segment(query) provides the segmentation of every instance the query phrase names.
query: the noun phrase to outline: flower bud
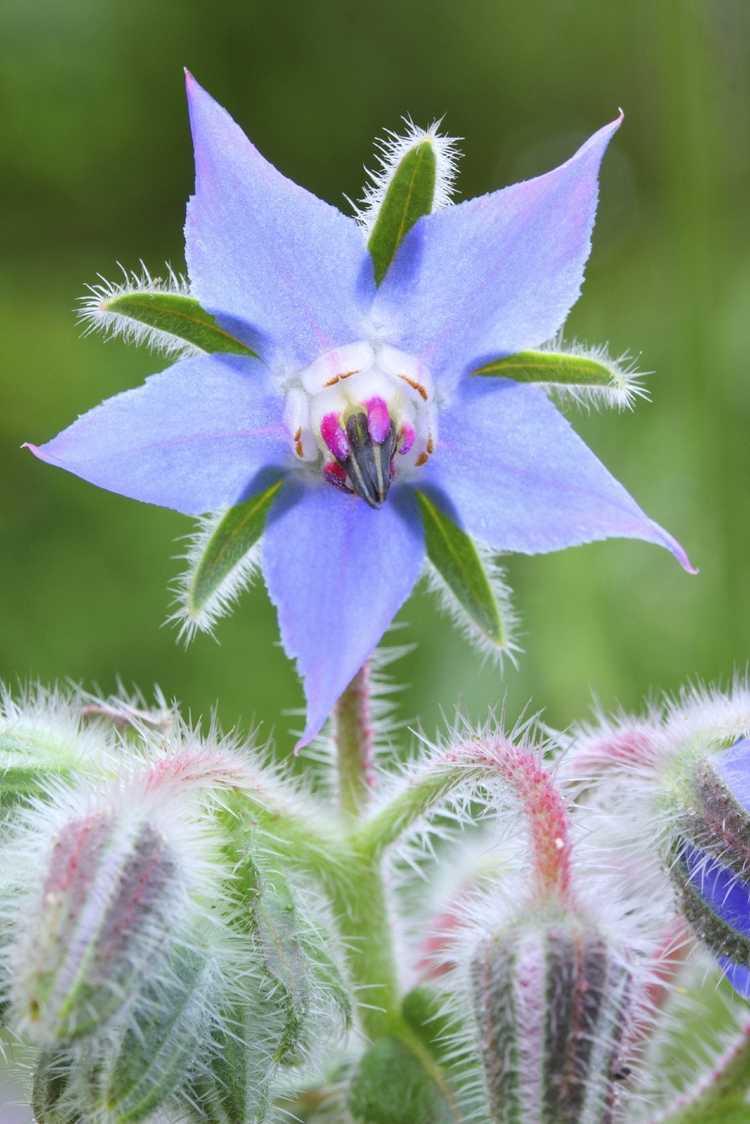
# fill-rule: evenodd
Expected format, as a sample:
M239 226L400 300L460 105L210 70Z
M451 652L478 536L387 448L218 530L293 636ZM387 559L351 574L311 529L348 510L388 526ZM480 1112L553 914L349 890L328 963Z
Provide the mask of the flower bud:
M633 984L631 970L614 953L604 935L567 913L536 916L482 939L471 960L471 991L492 1124L510 1124L521 1119L526 1124L554 1121L558 1124L578 1124L581 1120L602 1124L611 1120L623 1025L629 1018Z
M99 810L65 824L54 839L33 916L19 924L12 999L17 1018L32 1039L43 1044L69 1041L91 1032L116 1013L138 987L145 966L157 949L161 935L168 933L176 878L176 859L165 839L149 822L122 822L112 811Z
M359 1124L447 1124L456 1119L449 1101L440 1087L414 1051L398 1037L386 1036L376 1040L368 1049L361 1060L351 1086L349 1106L353 1118Z
M679 789L679 801L670 858L670 873L677 890L682 911L698 936L717 957L730 982L744 997L750 997L750 740L742 739L729 748L701 757L691 765L685 782Z
M0 690L0 821L8 820L11 814L32 799L45 796L55 783L71 783L81 777L101 775L111 764L111 748L101 729L84 724L80 699L74 695L69 698L55 692L38 689L16 699Z

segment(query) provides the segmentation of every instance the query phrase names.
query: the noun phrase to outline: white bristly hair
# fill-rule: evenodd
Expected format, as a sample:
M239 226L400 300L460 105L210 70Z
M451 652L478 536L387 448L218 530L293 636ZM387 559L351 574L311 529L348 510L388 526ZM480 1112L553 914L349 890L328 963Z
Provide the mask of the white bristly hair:
M505 635L505 642L500 646L481 629L466 611L439 572L430 562L426 562L423 573L428 588L437 598L440 609L483 656L500 665L506 657L516 666L516 658L521 649L516 640L518 617L511 603L511 592L504 580L504 571L496 562L494 552L475 541L476 548L500 613Z
M143 344L170 357L204 354L201 350L178 337L111 310L107 305L116 298L143 293L170 293L185 296L190 296L189 282L184 275L176 272L169 263L165 263L166 277L153 276L141 260L139 270L129 270L119 262L117 264L122 273L122 280L110 281L100 274L97 282L87 286L88 293L79 299L77 318L84 328L83 337L99 331L108 339L121 337L126 343Z
M208 544L230 508L226 508L198 519L194 532L184 538L185 551L177 557L186 564L184 570L174 581L171 588L174 595L174 609L167 618L167 623L177 624L179 639L188 646L198 632L213 634L216 623L228 613L241 594L248 589L259 572L262 540L258 540L242 557L201 606L195 605L192 600L194 580Z
M637 359L626 351L615 357L610 354L606 344L590 345L576 339L564 341L561 333L538 350L564 354L594 361L606 369L611 380L610 385L579 385L549 382L539 385L563 404L571 401L580 406L590 409L610 407L622 410L633 410L638 400L650 400L650 392L642 381L654 373L637 371Z
M451 204L460 152L457 146L460 138L453 138L439 133L442 119L437 119L426 129L419 128L408 116L404 116L404 132L387 130L375 143L377 166L373 169L365 169L367 180L359 203L350 202L354 208L356 219L368 236L376 220L378 213L396 168L408 151L421 142L429 141L434 149L436 160L436 179L433 211Z

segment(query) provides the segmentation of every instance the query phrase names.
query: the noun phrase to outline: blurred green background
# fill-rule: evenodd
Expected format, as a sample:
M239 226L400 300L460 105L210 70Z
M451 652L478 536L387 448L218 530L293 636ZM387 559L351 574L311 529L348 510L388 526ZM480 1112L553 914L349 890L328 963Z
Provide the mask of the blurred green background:
M185 652L162 624L170 606L169 584L178 572L175 540L191 528L183 517L108 494L34 461L19 445L46 439L94 404L167 364L147 352L80 336L72 310L87 281L118 275L115 263L182 266L182 221L193 172L180 68L187 64L281 170L341 207L359 194L375 136L407 112L423 124L444 113L447 130L465 138L459 193L469 196L550 168L623 106L627 119L605 162L600 212L584 295L570 317L567 333L640 354L654 399L631 416L581 414L572 420L648 511L683 541L702 573L688 578L666 553L640 543L610 542L543 557L508 560L525 651L517 671L484 665L422 592L407 604L396 640L417 646L394 670L407 685L400 710L432 730L458 706L477 718L506 696L511 717L528 701L561 727L588 711L593 691L604 703L634 706L651 689L673 689L691 677L724 678L747 661L750 605L747 589L750 391L746 337L750 291L750 152L750 7L745 0L559 0L354 3L338 0L311 3L67 0L4 0L0 12L2 131L2 211L0 472L2 504L0 675L10 680L73 678L111 691L117 677L147 689L155 681L197 715L216 705L223 724L259 722L288 750L302 691L277 642L274 614L261 584L243 598L234 617Z

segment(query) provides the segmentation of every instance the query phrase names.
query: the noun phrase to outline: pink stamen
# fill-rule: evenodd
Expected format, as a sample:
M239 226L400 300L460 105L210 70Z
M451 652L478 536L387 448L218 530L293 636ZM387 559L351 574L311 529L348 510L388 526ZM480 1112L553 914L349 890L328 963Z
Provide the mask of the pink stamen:
M398 451L402 455L408 453L414 444L416 437L416 429L409 423L407 422L402 425L400 432L400 442Z
M323 474L326 481L339 488L347 492L353 492L347 481L347 474L343 467L336 461L326 462L323 468Z
M324 416L322 420L320 430L323 440L333 455L338 460L346 460L350 453L349 442L345 431L341 425L339 415L332 412Z
M382 444L388 436L391 428L391 420L386 402L380 396L374 396L366 402L369 435L375 443Z

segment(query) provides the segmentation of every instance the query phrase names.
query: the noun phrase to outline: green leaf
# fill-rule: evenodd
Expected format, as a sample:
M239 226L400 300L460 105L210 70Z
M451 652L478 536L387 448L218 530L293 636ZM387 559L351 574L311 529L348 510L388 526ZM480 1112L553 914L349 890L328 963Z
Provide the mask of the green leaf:
M422 512L428 558L452 596L470 630L478 640L495 650L508 649L510 645L509 628L503 614L503 606L486 567L472 539L438 508L426 494L419 490L418 496Z
M448 1006L445 995L429 985L417 985L405 995L402 1004L402 1014L406 1022L417 1035L438 1063L448 1067L453 1059L454 1045L461 1030L460 1018Z
M264 491L233 507L224 515L205 541L200 542L200 553L188 577L184 594L185 613L190 617L199 617L236 569L246 558L249 552L262 535L270 506L282 486L283 480L278 480Z
M437 163L435 150L430 140L424 140L408 150L399 163L390 181L380 208L368 242L368 247L373 260L376 284L380 284L384 277L402 240L419 218L431 212L434 200L437 174Z
M145 290L124 292L104 299L100 306L101 312L128 318L147 328L183 340L206 353L229 353L254 356L255 352L219 325L213 316L204 310L196 299L181 293Z

